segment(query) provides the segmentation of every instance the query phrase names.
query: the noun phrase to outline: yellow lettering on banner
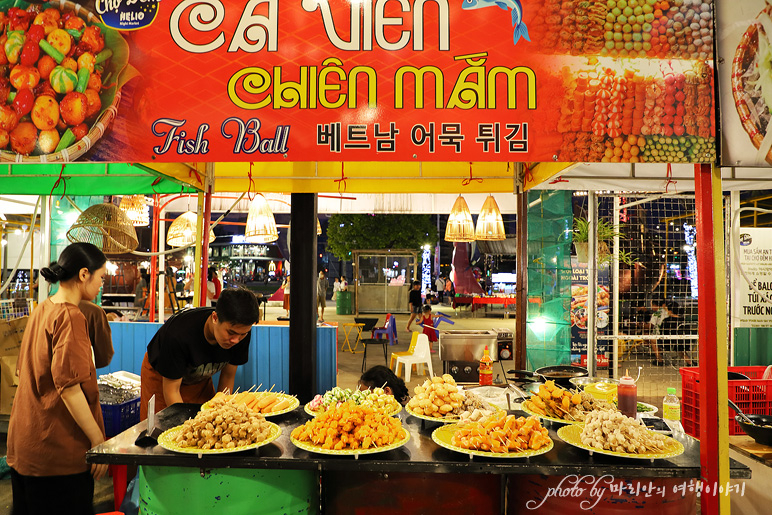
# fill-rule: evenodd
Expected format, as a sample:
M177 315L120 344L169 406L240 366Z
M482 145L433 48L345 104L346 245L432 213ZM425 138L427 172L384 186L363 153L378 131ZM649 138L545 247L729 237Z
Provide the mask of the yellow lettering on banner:
M456 56L454 60L465 60L468 67L461 72L448 101L447 107L451 109L455 108L468 109L477 108L484 109L486 105L485 96L485 70L484 65L487 60L487 53L481 53L462 56Z
M367 77L368 94L367 99L369 108L375 109L377 106L377 73L373 68L365 66L357 66L352 69L349 75L349 84L348 107L352 109L356 108L358 104L358 75L364 75Z
M488 107L492 109L496 109L496 79L498 75L502 74L506 76L507 80L507 105L508 109L517 109L517 88L516 81L518 74L524 74L527 79L527 92L528 104L527 108L530 110L536 109L537 105L536 96L536 74L532 69L524 66L520 66L513 68L506 68L501 66L497 66L488 71Z
M274 109L289 108L296 107L299 103L301 109L308 109L308 67L300 66L300 73L299 82L294 82L290 81L282 82L282 67L274 67Z
M319 100L322 107L333 109L339 108L345 104L346 100L345 95L341 92L341 82L346 80L345 71L341 69L342 63L338 58L331 57L323 61L324 68L319 72ZM339 83L328 83L328 76L335 74ZM328 97L328 92L338 92L337 96L337 100L330 100Z
M424 108L424 76L431 73L434 77L435 87L435 109L442 109L444 106L444 80L442 70L435 66L426 66L419 68L412 66L402 66L397 71L395 75L395 108L400 109L404 107L404 85L405 75L412 74L415 81L415 108L420 109Z
M237 71L229 80L227 88L229 98L235 105L244 109L260 109L266 107L271 104L272 99L270 93L262 101L249 103L240 98L236 88L243 81L242 86L245 92L254 95L260 95L269 91L272 83L272 78L269 72L264 69L256 67L250 67Z

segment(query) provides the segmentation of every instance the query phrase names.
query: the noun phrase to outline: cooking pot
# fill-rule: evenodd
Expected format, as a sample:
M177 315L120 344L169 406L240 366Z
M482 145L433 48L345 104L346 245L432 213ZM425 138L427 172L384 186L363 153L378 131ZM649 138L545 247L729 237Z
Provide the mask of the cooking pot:
M589 372L586 368L572 365L559 365L555 366L550 366L542 367L532 372L524 370L509 370L507 374L516 374L528 377L535 378L540 381L553 380L558 384L567 388L571 388L571 383L568 381L572 378L588 376Z
M737 412L735 419L747 435L752 437L759 444L768 446L772 446L772 416L766 415L745 414L729 399L729 406Z

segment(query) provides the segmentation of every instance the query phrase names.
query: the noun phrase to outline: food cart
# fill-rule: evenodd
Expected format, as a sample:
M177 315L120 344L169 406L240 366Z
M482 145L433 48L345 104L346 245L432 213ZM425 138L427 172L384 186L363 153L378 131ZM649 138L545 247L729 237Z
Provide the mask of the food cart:
M198 299L202 296L200 269L206 269L208 236L212 192L217 191L285 190L293 194L293 258L307 266L293 266L293 324L290 336L291 369L290 389L305 397L313 393L313 346L315 325L312 320L315 193L322 191L355 192L518 192L520 221L527 212L522 192L554 177L572 162L641 161L666 162L670 157L696 163L715 162L716 99L712 98L712 6L686 12L699 17L700 39L680 31L670 39L665 35L671 19L670 2L648 14L616 12L604 2L565 6L585 12L559 14L562 2L544 2L542 13L531 1L506 13L485 1L468 10L446 2L423 2L406 16L383 7L387 2L339 4L329 2L294 3L265 0L251 3L268 9L248 13L235 1L191 7L188 2L152 3L152 16L139 13L139 5L116 7L102 17L109 27L133 30L133 49L146 58L151 48L165 48L148 59L131 59L142 75L157 77L152 95L137 95L134 121L142 130L124 146L111 144L108 160L180 162L178 169L162 172L195 183L198 190ZM717 342L725 340L722 213L717 198L722 188L721 173L704 164L696 164L693 173L700 217L697 231L702 241L697 264L706 287L700 296L704 418L699 470L695 461L687 467L709 484L727 482L730 474L723 407L727 391L717 372L726 369L726 357ZM525 269L520 267L517 344L524 345L526 325ZM664 41L643 40L656 17ZM703 510L715 514L723 500L704 497ZM679 138L677 146L660 153L660 136ZM352 21L347 41L336 28L349 14ZM645 59L640 76L626 63L628 57ZM613 20L610 41L598 26L609 16ZM118 453L91 453L90 460L115 460ZM668 102L674 114L652 111L660 100ZM499 466L503 471L533 465L536 460ZM417 69L411 51L433 65ZM653 175L660 182L673 180L661 167ZM629 85L634 93L626 104L618 93ZM221 161L223 165L189 166L180 163ZM542 462L533 472L550 473L550 464ZM614 180L602 173L593 188ZM434 77L433 89L424 91L425 77ZM216 97L214 102L201 102L201 94ZM694 108L696 116L686 119L686 108ZM68 153L57 152L56 159L68 160ZM257 467L269 462L262 458L251 463ZM593 341L588 342L588 355L594 356ZM304 30L279 31L287 25ZM525 240L517 239L523 257ZM260 52L260 68L255 66L255 55ZM656 133L648 122L656 117ZM430 467L442 471L441 461ZM671 468L662 475L678 475Z

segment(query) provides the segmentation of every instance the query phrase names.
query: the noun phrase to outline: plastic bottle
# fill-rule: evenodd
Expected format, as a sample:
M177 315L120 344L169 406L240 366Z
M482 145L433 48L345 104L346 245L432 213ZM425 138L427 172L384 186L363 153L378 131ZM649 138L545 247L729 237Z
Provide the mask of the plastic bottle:
M487 346L485 345L484 354L479 363L479 385L492 385L492 377L493 361L489 355L489 351Z
M667 394L663 400L663 419L674 421L680 421L681 417L681 412L680 401L676 394L676 389L670 386L667 390Z
M629 371L626 370L625 376L621 378L617 390L618 409L623 414L634 419L637 417L637 386L635 380L629 375Z

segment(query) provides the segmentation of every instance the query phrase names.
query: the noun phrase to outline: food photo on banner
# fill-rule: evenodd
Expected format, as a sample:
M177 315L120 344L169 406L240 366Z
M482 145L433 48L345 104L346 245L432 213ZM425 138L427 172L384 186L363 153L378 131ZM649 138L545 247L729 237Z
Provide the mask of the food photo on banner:
M741 2L719 2L717 6L720 38L717 49L718 57L724 64L719 78L722 104L722 165L727 166L769 166L772 162L772 132L768 126L772 110L772 18L772 6L764 0L745 0Z
M2 50L10 72L7 95L15 100L0 113L0 156L7 161L52 162L74 160L137 162L322 161L326 160L361 161L467 161L658 162L709 162L715 158L712 3L697 0L679 6L656 0L562 2L558 0L436 0L409 4L389 1L303 0L94 2L73 3L67 0L41 4L2 0L0 10L10 29Z

